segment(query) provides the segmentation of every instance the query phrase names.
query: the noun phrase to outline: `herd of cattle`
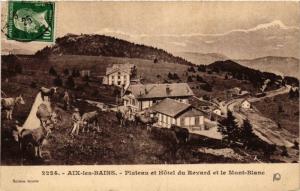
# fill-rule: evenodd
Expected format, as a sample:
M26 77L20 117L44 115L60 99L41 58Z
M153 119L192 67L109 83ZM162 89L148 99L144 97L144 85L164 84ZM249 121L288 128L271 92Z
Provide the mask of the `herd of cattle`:
M41 147L44 141L49 135L51 131L58 123L62 121L62 116L58 114L58 113L50 107L43 103L38 106L36 115L40 121L40 124L38 128L31 129L27 129L18 124L18 121L12 128L12 136L15 141L19 143L21 154L28 152L30 148L34 148L34 156L42 158L41 151ZM131 124L136 126L141 124L149 130L152 125L157 122L157 118L154 116L144 112L138 113L133 113L132 111L128 110L121 111L117 108L116 117L118 122L121 127L125 127ZM88 132L93 129L98 131L100 131L99 126L99 116L101 113L99 108L99 110L83 113L80 123L81 125L81 132ZM25 104L22 95L20 95L14 98L1 98L1 107L2 111L6 112L5 118L8 120L13 120L13 111L16 105ZM189 137L189 133L187 129L181 128L174 125L171 129L173 130L177 138L177 142L187 142ZM49 88L42 87L40 90L41 97L43 101L47 98L49 104L53 96L57 91L56 87ZM6 96L3 91L1 93Z

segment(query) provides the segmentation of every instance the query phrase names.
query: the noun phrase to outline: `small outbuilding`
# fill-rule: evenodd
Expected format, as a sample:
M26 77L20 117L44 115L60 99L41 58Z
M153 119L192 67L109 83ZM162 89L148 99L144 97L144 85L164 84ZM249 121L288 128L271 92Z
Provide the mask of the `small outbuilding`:
M201 111L193 107L189 104L181 102L177 100L167 98L152 106L150 109L151 110L155 112L158 119L157 125L161 127L170 128L172 124L189 129L190 130L203 130L204 128L204 112Z
M241 103L241 107L245 109L250 109L251 107L251 103L246 99L244 99Z

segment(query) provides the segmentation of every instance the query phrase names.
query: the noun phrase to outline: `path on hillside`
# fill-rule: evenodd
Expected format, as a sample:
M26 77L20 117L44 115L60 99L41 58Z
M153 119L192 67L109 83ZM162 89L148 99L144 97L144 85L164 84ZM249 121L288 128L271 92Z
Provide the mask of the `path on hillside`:
M227 110L230 110L239 122L241 125L245 119L249 120L253 127L254 133L258 136L263 140L270 144L275 144L281 146L292 147L294 142L297 138L297 136L293 135L285 129L279 129L277 124L272 120L266 117L262 116L259 112L252 109L247 110L243 109L239 109L239 106L244 99L240 98L238 99L234 99L227 103ZM273 97L282 94L289 93L289 87L284 87L273 91L266 92L266 96L258 98L249 98L248 101L253 103L268 97Z
M235 99L230 101L226 104L227 110L231 111L238 121L239 125L243 123L243 120L248 119L252 125L254 133L261 139L266 142L270 144L274 144L278 146L284 146L288 149L289 157L280 157L279 161L280 160L287 162L299 161L298 155L298 151L293 148L295 141L299 142L299 137L296 135L294 135L285 129L279 129L277 123L270 119L264 116L258 111L254 109L240 109L240 104L245 99L239 98L241 99ZM289 92L290 87L283 87L274 91L266 92L266 96L258 98L254 97L248 99L249 102L256 102L264 99L268 97L273 97L281 94L285 94Z

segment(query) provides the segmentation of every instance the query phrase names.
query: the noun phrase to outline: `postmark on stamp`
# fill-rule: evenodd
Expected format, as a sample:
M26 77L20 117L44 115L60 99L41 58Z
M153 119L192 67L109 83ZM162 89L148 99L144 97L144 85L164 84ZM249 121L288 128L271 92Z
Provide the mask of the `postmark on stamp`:
M54 38L54 20L55 20L54 16L55 6L54 2L28 1L10 1L8 8L8 31L7 35L8 39L22 41L36 41L53 42Z

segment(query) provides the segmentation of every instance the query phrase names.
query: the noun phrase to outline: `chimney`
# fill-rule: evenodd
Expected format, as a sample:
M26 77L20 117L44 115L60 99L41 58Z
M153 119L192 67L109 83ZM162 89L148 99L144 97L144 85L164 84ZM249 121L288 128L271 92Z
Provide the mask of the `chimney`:
M148 94L149 93L147 89L145 87L145 94Z

